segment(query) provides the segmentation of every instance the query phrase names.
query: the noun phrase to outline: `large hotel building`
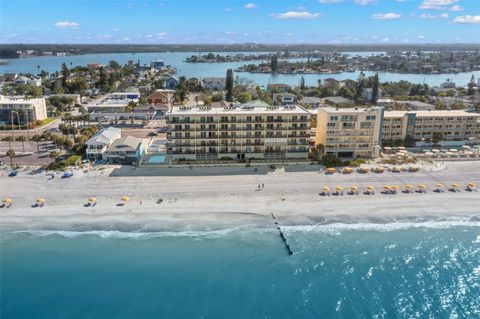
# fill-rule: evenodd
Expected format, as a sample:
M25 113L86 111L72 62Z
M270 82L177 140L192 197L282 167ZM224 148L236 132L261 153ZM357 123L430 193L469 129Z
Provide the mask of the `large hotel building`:
M166 116L170 130L168 134L169 146L168 144L169 153L174 160L220 160L224 159L241 160L257 159L261 160L292 159L307 159L309 150L310 124L309 126L310 112L299 106L290 106L280 107L255 103L251 104L233 104L222 108L175 106Z
M439 111L386 111L384 117L382 132L382 142L404 140L409 136L416 141L432 140L434 132L442 133L442 140L449 141L460 141L465 140L480 139L480 114L456 110L441 110Z

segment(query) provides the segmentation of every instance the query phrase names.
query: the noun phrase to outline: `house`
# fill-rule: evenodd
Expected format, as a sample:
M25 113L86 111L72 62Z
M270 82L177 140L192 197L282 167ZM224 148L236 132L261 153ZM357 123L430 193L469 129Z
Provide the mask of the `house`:
M301 105L306 105L310 107L310 108L314 108L314 109L319 107L322 101L320 98L316 97L309 97L307 96L303 98L301 102L303 104Z
M323 103L331 105L339 105L354 104L352 100L339 96L331 96L333 97L329 97L323 98L321 99L321 103Z
M158 89L148 96L147 100L148 104L158 106L162 106L166 107L167 110L171 108L173 106L174 102L174 95L175 91L171 90Z
M108 162L112 164L127 164L134 165L138 163L141 159L145 151L145 148L143 144L143 139L131 136L127 136L118 139L113 142L107 149L106 154Z
M28 84L28 80L29 80L27 77L21 76L19 77L14 80L14 84L17 85L24 85Z
M225 89L226 83L226 79L221 77L207 77L202 79L202 86L205 88L213 90L221 90Z
M121 137L121 130L117 128L111 127L103 129L98 132L86 142L86 151L87 159L92 160L106 160L105 153L107 149L113 142Z
M14 73L5 73L3 76L6 82L14 81L18 76L18 74Z
M159 70L163 68L164 66L165 68L165 64L163 60L155 60L151 62L151 65L154 69Z
M277 92L287 92L290 90L290 86L286 84L269 84L267 87L267 91L272 92L272 91Z
M179 83L178 79L177 79L174 77L168 77L165 81L165 88L169 90L175 90Z
M27 81L28 85L34 86L36 87L40 87L42 84L42 80L39 78L31 78L33 79L28 79Z
M328 78L323 80L323 84L326 88L327 87L334 89L339 87L339 81L333 78Z
M456 87L455 82L454 83L451 79L447 79L446 81L440 84L440 88L445 89L454 89Z
M345 87L350 88L355 88L356 86L356 81L349 79L345 79L347 80L343 80L339 81L339 88Z
M298 99L296 95L295 94L287 93L274 93L273 96L273 103L276 105L284 106L289 105L294 105L297 103Z

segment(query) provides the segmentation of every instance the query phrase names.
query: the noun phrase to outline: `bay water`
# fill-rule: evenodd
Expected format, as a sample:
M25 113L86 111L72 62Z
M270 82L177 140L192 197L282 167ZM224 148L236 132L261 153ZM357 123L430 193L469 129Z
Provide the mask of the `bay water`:
M163 60L166 64L177 68L177 76L204 78L205 77L225 77L227 69L235 69L245 64L257 63L261 61L217 63L188 63L184 62L186 58L200 53L196 52L162 52L158 53L124 53L90 54L58 57L54 56L46 56L12 59L8 65L0 65L0 74L9 73L28 73L37 74L39 69L51 72L59 71L63 62L69 67L80 65L85 66L90 63L97 63L106 64L113 59L121 64L126 64L129 60L138 61L142 64L148 64L152 61L158 59ZM283 83L291 85L299 85L302 75L307 85L316 86L319 79L334 78L338 80L357 79L360 72L345 72L334 74L272 74L236 72L235 76L251 81L260 86L266 86L270 83ZM449 78L459 86L466 86L472 75L480 78L480 71L449 74L406 74L390 72L379 72L379 77L382 82L406 80L415 83L425 83L431 86L438 86ZM375 52L350 52L354 55L370 55ZM215 52L215 54L235 54L235 52ZM363 72L368 76L375 75L372 71Z

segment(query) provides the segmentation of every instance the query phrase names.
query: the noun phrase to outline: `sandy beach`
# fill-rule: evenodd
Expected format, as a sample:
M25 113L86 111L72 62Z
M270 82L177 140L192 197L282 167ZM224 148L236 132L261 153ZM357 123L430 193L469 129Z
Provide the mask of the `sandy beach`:
M332 223L358 223L364 222L383 223L401 221L435 220L453 217L480 220L480 192L466 192L465 187L468 182L480 183L480 161L428 164L423 164L417 173L354 173L347 175L337 174L329 175L316 171L298 171L281 168L274 170L267 169L233 174L226 173L201 177L202 168L185 168L161 173L154 168L110 167L102 170L76 171L70 179L61 179L59 174L50 181L45 172L31 175L28 171L22 171L15 177L0 176L0 196L12 198L13 207L1 209L0 230L66 230L83 231L87 230L150 231L179 230L212 230L254 226L259 227L272 227L271 213L275 214L281 225L310 225ZM337 185L349 189L351 185L357 185L362 192L368 184L376 187L376 195L319 196L323 186L328 186L333 190ZM402 187L406 184L425 184L428 188L427 193L385 195L380 193L384 185L398 185ZM460 185L461 192L436 193L431 191L438 182L448 187L452 182ZM97 203L96 207L85 207L88 197L96 197ZM45 207L32 207L38 197L45 198ZM129 196L130 200L121 207L121 196ZM257 190L262 183L265 188ZM156 203L161 197L162 203Z

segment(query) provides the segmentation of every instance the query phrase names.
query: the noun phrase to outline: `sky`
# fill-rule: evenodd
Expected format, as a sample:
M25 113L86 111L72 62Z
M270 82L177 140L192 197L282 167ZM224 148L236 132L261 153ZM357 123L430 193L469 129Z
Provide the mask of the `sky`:
M394 43L480 43L480 0L253 0L249 1L229 0L59 0L0 0L0 43L47 43L158 44L219 43L223 44L244 43L281 43L348 44L371 43L383 44Z

